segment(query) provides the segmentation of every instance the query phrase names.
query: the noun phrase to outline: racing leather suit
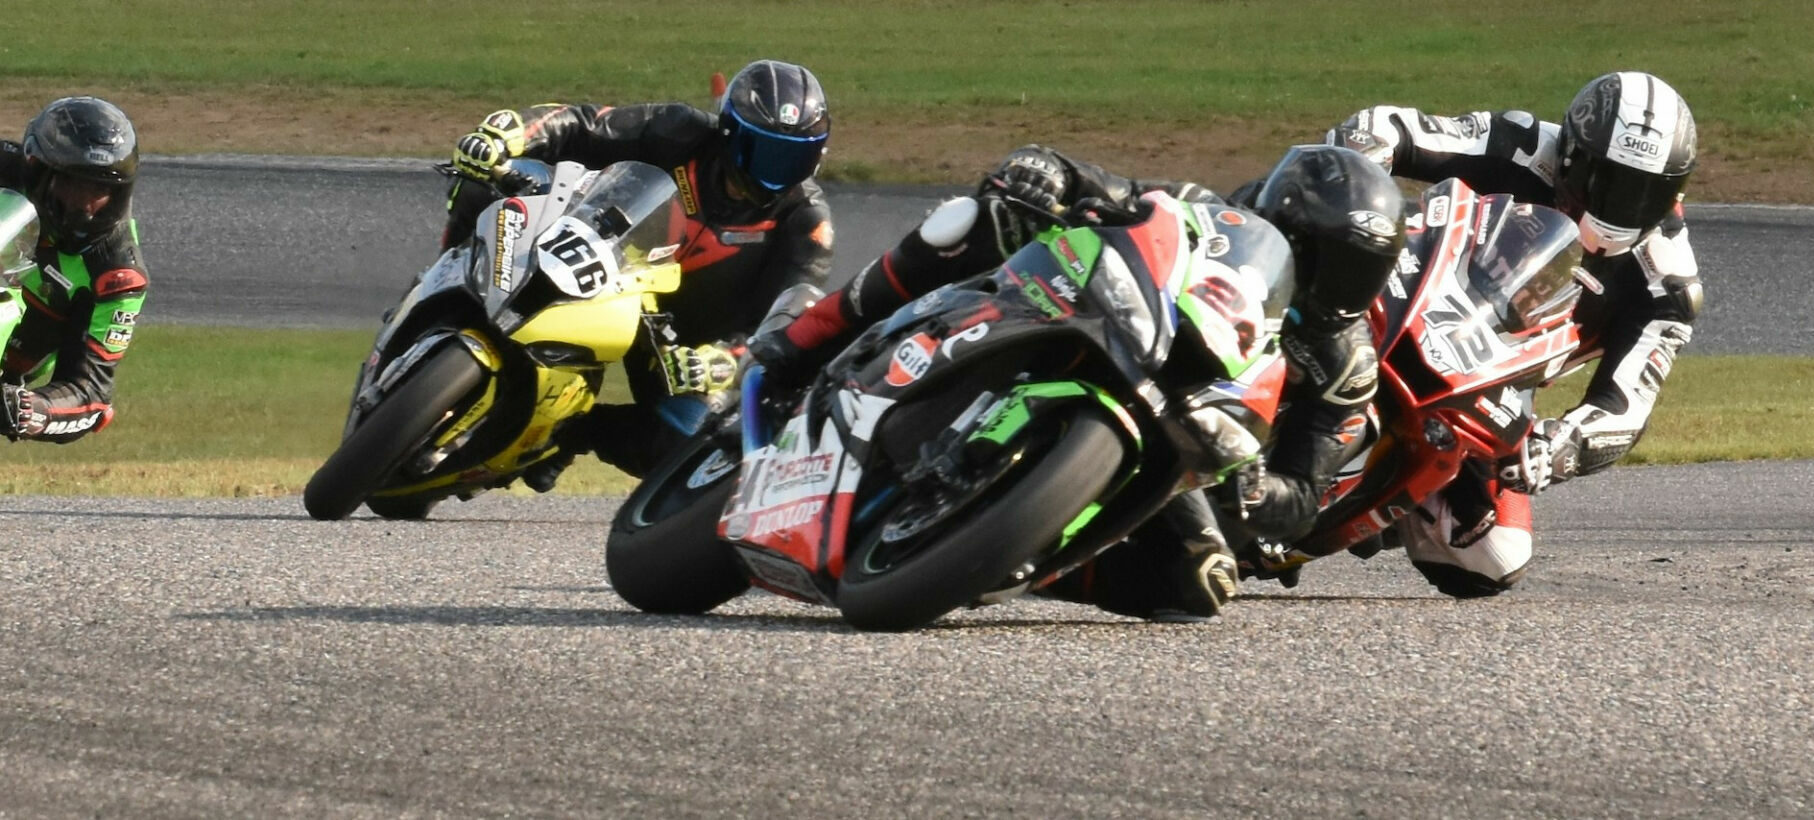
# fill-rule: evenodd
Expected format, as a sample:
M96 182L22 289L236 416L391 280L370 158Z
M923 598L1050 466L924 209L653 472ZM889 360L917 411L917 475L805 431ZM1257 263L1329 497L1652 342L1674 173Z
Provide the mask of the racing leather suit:
M52 235L47 227L35 253L36 267L20 278L24 317L6 346L0 372L8 383L24 383L49 369L48 381L26 392L37 431L20 431L14 437L68 443L105 427L111 422L115 370L131 341L149 283L136 234L136 225L128 213L110 228L78 244ZM0 140L0 186L26 192L33 190L31 172L19 143Z
M1689 342L1702 297L1698 271L1680 204L1658 224L1645 229L1629 253L1585 256L1584 291L1572 315L1584 339L1569 367L1600 356L1581 402L1561 418L1561 434L1579 449L1576 461L1558 471L1553 481L1606 469L1626 454L1641 437L1660 390L1680 350ZM1524 201L1555 207L1561 126L1518 110L1476 112L1456 117L1432 116L1411 108L1382 105L1360 111L1328 133L1328 142L1359 148L1395 175L1430 183L1455 176L1482 193L1508 193ZM1475 471L1484 487L1458 487L1425 505L1425 517L1407 516L1413 526L1403 534L1414 561L1456 566L1505 588L1516 581L1531 557L1529 497L1497 487L1489 468Z
M594 169L631 159L666 169L678 187L685 220L676 257L684 272L679 290L659 297L674 336L663 343L690 346L741 341L780 292L800 282L822 287L830 267L833 233L830 211L816 181L811 179L764 202L728 194L726 154L715 115L680 102L610 107L584 104L536 106L519 112L525 131L524 156L548 162L575 161ZM626 355L624 366L635 403L628 405L600 405L577 423L578 431L563 431L562 442L587 444L599 457L633 476L640 476L683 437L673 426L661 421L656 405L666 400L668 390L653 341L641 341ZM449 217L442 248L466 241L478 213L492 200L485 188L457 178L449 195Z

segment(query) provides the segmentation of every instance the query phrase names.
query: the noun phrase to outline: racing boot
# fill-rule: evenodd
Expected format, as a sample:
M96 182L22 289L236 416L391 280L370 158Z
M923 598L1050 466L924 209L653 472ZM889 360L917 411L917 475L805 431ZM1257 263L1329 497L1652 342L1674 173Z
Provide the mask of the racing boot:
M1173 500L1160 514L1135 530L1128 540L1111 548L1073 572L1035 592L1043 596L1093 605L1108 612L1160 622L1184 623L1204 621L1217 615L1238 595L1238 573L1235 558L1215 522L1213 511L1201 493L1188 493Z
M1534 555L1529 496L1496 487L1496 483L1465 471L1457 480L1422 503L1417 510L1401 519L1394 529L1401 531L1407 555L1417 570L1441 592L1455 598L1493 597L1511 588L1523 577Z

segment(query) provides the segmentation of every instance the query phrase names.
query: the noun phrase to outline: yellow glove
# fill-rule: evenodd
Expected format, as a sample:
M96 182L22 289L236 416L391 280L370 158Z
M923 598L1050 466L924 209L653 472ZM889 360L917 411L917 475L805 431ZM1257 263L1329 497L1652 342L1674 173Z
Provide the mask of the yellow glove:
M521 154L525 148L525 130L522 118L515 110L504 109L487 116L475 130L459 139L453 153L453 165L456 171L478 181L491 181L499 164Z
M670 346L661 350L660 357L670 393L676 395L691 393L714 393L728 388L735 383L738 373L738 360L730 351L717 345L707 344L696 347Z

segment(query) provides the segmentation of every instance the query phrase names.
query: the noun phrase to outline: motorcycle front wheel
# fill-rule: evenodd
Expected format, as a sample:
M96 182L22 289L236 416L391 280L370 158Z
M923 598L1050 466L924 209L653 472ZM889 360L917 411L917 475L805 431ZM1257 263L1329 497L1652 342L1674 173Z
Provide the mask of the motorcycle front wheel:
M610 586L625 601L645 612L668 614L703 614L745 592L750 584L731 546L718 538L718 521L736 485L740 456L710 435L697 435L654 469L626 500L617 513L606 546L606 568Z
M911 493L885 513L877 525L868 529L846 557L835 600L846 621L862 631L902 631L921 627L1003 585L1009 575L1056 541L1070 522L1107 489L1123 456L1122 440L1113 425L1097 412L1085 410L1063 419L1048 448L1029 447L1003 457L1014 460L985 491L925 532L895 539L890 535L914 528L899 521L925 505Z
M304 491L304 504L310 516L318 520L345 519L395 472L406 457L416 449L484 377L484 369L462 346L455 344L440 347L385 396L311 478Z

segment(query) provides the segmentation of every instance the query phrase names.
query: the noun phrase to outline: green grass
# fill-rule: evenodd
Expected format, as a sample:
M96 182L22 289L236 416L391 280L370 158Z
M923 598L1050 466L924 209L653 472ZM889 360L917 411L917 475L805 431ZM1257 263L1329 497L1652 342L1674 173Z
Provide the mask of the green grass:
M305 96L327 89L402 89L476 99L697 99L704 76L765 55L804 62L821 75L838 110L858 115L974 116L1006 107L1029 107L1094 121L1205 123L1219 116L1323 122L1372 100L1405 100L1433 110L1469 110L1484 103L1552 112L1590 77L1614 68L1648 69L1668 78L1695 104L1699 118L1751 134L1804 139L1814 133L1814 58L1804 0L1653 3L1636 8L1615 0L1529 0L1515 4L1470 0L1301 0L1297 2L1148 0L1034 0L1030 2L914 2L910 0L752 0L738 4L689 0L541 0L511 5L465 0L72 0L60 3L13 3L5 13L10 30L32 32L29 42L6 50L0 76L94 85L225 88L275 84Z
M0 486L4 493L187 496L283 495L297 493L338 443L358 366L369 350L373 333L362 331L261 330L152 325L141 327L120 369L116 389L116 418L110 428L67 445L26 442L4 445L9 469ZM624 492L632 485L621 473L584 458L561 482L562 493ZM619 380L606 380L609 401L626 401L627 392Z
M296 494L337 443L358 362L369 350L369 332L229 329L154 325L142 327L120 371L116 422L106 430L65 446L28 442L4 446L9 469L0 486L3 493L165 496L263 496ZM1814 390L1814 360L1782 357L1689 357L1679 360L1644 440L1626 463L1675 463L1713 460L1814 457L1814 409L1804 398ZM586 457L564 476L558 492L589 494L622 493L633 485L620 473ZM1539 405L1546 414L1559 414L1573 404L1586 378L1579 373L1546 392ZM621 382L607 381L608 401L625 400Z

